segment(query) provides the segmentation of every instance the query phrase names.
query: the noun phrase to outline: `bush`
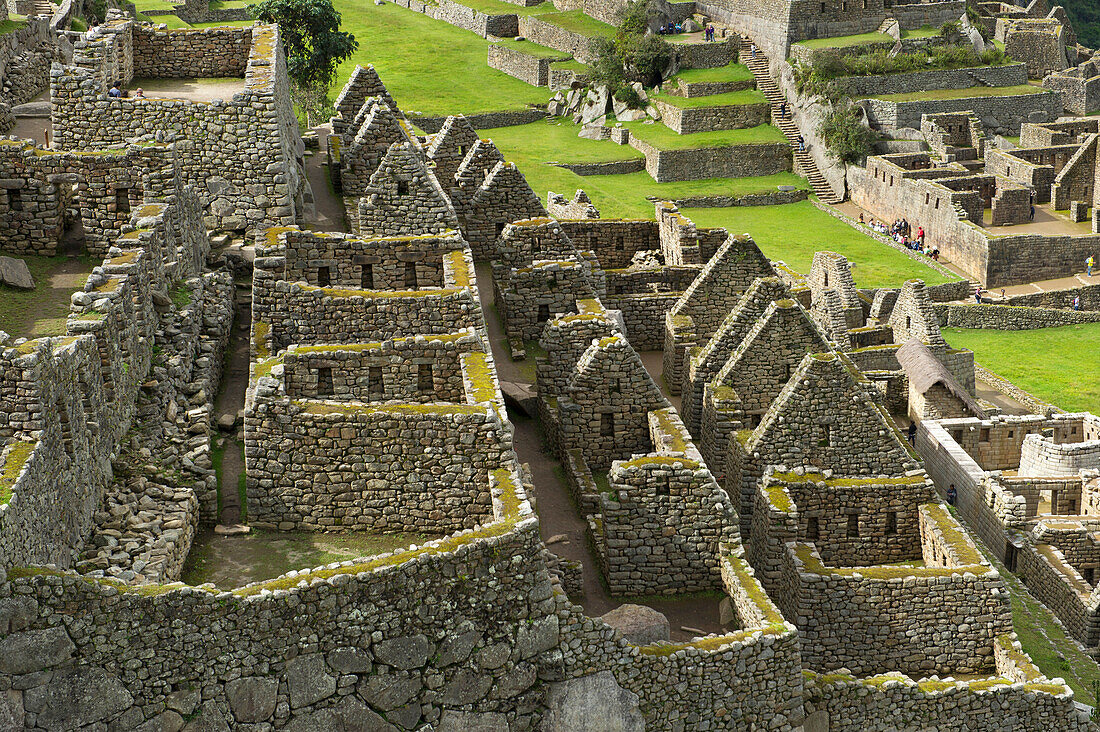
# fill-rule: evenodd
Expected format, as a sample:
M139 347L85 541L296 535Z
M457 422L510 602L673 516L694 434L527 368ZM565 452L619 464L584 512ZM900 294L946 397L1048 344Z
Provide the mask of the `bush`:
M625 7L618 31L614 39L592 39L590 48L595 60L590 64L592 80L598 85L606 85L623 101L631 102L617 95L631 82L640 82L646 86L653 86L659 83L672 58L672 48L658 35L646 35L648 17L655 12L652 0L635 0ZM639 97L636 101L637 106L643 105Z
M825 116L820 125L818 131L826 145L829 155L846 163L857 164L863 161L871 152L875 137L871 130L862 123L862 110L850 102L845 102L832 107Z

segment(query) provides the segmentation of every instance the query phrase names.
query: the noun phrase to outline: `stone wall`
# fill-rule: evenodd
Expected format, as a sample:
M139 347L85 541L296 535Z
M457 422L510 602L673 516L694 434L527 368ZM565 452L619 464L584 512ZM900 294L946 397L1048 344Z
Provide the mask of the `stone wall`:
M533 86L548 86L550 65L551 61L556 60L525 53L513 48L491 43L488 47L487 63L489 67L500 70ZM559 59L568 59L568 54L562 54Z
M1085 310L1079 311L1017 305L972 305L947 304L935 306L942 326L949 327L1007 330L1026 330L1084 323L1100 322L1100 312ZM1072 307L1072 296L1068 305Z
M993 97L977 97L935 100L898 101L870 98L860 102L866 111L869 122L878 129L889 132L906 127L919 129L922 115L964 111L971 111L980 118L987 132L1004 135L1017 135L1023 122L1053 121L1062 115L1063 109L1060 94L1049 92Z
M51 72L52 122L55 146L64 149L89 149L123 142L138 136L169 130L192 144L180 168L185 182L194 184L203 205L209 207L207 222L211 227L254 230L265 226L293 224L301 208L307 183L301 161L301 143L291 105L283 55L276 27L259 25L248 28L156 31L127 20L116 20L100 26L76 44L73 66L55 66ZM130 80L135 69L153 74L156 65L147 69L131 49L164 38L154 46L159 54L176 53L200 56L196 51L217 40L228 41L239 63L247 59L244 91L218 104L163 99L107 98L107 88L115 79ZM214 75L222 60L206 69L194 59L189 74ZM222 59L227 53L211 51L210 59ZM191 40L209 35L210 41Z
M0 437L5 467L0 483L12 496L0 509L0 567L31 562L70 567L94 526L94 515L113 476L110 462L138 413L139 389L153 366L154 346L179 359L173 371L160 374L164 385L152 393L174 402L174 390L210 364L203 361L211 333L225 327L226 311L216 301L227 294L214 280L194 279L190 290L191 312L177 323L189 321L197 326L183 345L162 334L154 300L198 274L209 246L191 192L176 188L170 204L143 204L100 268L96 268L81 291L74 293L66 336L29 341L14 347L0 346L0 414ZM211 369L207 386L214 393L219 372ZM163 402L158 413L165 415L168 404ZM210 487L197 480L198 491ZM171 188L155 190L166 195Z
M1000 66L985 66L957 69L943 69L893 74L842 77L832 80L849 95L857 97L920 92L939 89L966 89L979 86L1002 87L1027 84L1027 67L1022 62Z
M747 128L770 123L770 106L765 102L747 104L694 107L680 107L656 98L653 102L661 114L661 122L678 134L688 134L698 132Z
M245 77L253 39L253 27L219 27L193 31L159 30L147 24L133 23L132 27L132 78L176 78ZM131 78L121 78L122 84L129 84Z
M629 267L636 252L657 250L661 249L660 229L653 220L589 219L564 219L559 222L563 231L578 249L594 251L603 269L621 269Z
M500 37L513 37L520 34L516 14L509 13L497 14L488 14L449 0L428 3L421 0L394 0L398 5L448 23L462 29L473 32L484 38L490 35Z
M995 670L991 651L996 637L1012 632L1011 606L1001 578L983 559L947 510L937 504L925 504L919 513L926 568L899 568L837 569L824 565L811 544L788 544L789 569L782 574L794 601L787 611L799 628L804 663L811 668L823 670L846 668L859 675L889 671L918 674L988 673ZM843 621L820 624L807 622L812 618L835 618ZM954 630L946 637L940 636L943 627L950 624ZM861 603L858 598L875 596L874 603ZM969 623L957 624L959 617L969 618Z
M525 16L519 18L517 35L521 35L531 42L554 49L571 56L582 64L590 64L596 59L591 47L592 39L579 33L574 32L562 27L540 19L536 16Z
M792 160L790 146L784 143L767 143L716 148L661 150L633 136L629 144L646 155L646 171L658 182L669 182L724 177L748 177L770 175L791 170Z
M1034 433L1027 435L1024 439L1021 451L1018 473L1023 476L1052 477L1078 476L1081 470L1094 470L1100 467L1100 441L1092 440L1077 442L1055 442L1053 438Z
M56 35L51 31L49 18L31 17L26 19L26 24L0 36L0 77L3 87L0 99L13 107L28 102L49 87L50 63L61 58ZM7 18L5 6L1 21ZM7 132L7 128L0 128L0 132Z
M600 512L605 550L606 579L611 593L625 595L676 594L717 589L721 584L718 547L736 537L736 515L732 504L706 468L674 409L669 408L648 413L650 439L658 450L643 457L614 461L607 477L611 493L600 500Z
M1065 686L1046 682L1037 669L1020 651L1019 644L1010 637L997 639L995 648L997 680L917 682L900 674L887 674L861 680L847 674L821 674L807 671L805 685L806 728L828 730L832 732L886 732L895 728L920 727L933 717L956 729L1009 728L1032 732L1048 729L1047 714L1061 718L1067 732L1082 732L1089 724L1084 712L1077 712Z
M175 8L175 15L189 24L210 23L222 23L246 21L251 19L249 12L247 7L231 7L211 8L208 0L186 0ZM144 13L148 16L152 13Z
M1044 88L1059 91L1062 95L1063 103L1067 111L1075 114L1084 115L1100 108L1100 67L1094 59L1073 69L1049 74L1043 80Z

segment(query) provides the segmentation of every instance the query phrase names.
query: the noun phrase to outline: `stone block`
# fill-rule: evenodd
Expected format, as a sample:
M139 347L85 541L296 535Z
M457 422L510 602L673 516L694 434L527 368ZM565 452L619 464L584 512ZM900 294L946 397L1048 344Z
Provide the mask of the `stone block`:
M626 640L636 645L647 645L670 639L670 625L668 620L661 612L645 606L633 604L625 604L600 617L603 621L620 632Z
M323 656L319 654L311 654L293 658L287 664L287 676L292 708L297 708L315 703L334 694L336 690L336 677L328 673Z

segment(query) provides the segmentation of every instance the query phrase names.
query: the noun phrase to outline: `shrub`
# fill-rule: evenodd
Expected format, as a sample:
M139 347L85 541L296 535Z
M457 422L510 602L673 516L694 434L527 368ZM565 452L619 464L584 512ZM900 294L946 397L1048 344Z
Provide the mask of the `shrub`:
M618 53L627 76L632 81L638 81L647 86L653 86L659 83L663 72L671 61L672 53L670 46L658 35L640 36L632 35L621 38L617 42Z
M595 60L590 64L592 80L598 85L607 85L617 97L634 107L643 105L641 99L635 94L628 94L629 99L636 100L634 104L618 94L631 82L640 82L646 86L653 86L659 83L672 58L672 48L658 35L646 35L649 17L656 12L654 0L633 0L623 11L621 23L614 39L592 39L590 48Z
M875 137L871 130L862 123L862 109L848 101L835 105L827 112L820 125L818 131L826 145L829 155L846 163L858 164L870 154Z

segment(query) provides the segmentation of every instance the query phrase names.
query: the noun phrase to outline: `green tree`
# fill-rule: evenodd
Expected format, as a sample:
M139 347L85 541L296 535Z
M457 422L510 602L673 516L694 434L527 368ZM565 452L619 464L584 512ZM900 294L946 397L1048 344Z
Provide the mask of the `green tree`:
M292 81L300 87L312 90L327 89L335 77L337 66L352 55L359 46L352 34L340 30L341 16L330 0L264 0L248 7L253 16L261 22L278 24L287 59L288 73Z
M846 163L858 164L870 154L875 137L873 132L862 123L862 109L848 100L834 106L827 112L820 125L818 131L826 145L829 155Z

